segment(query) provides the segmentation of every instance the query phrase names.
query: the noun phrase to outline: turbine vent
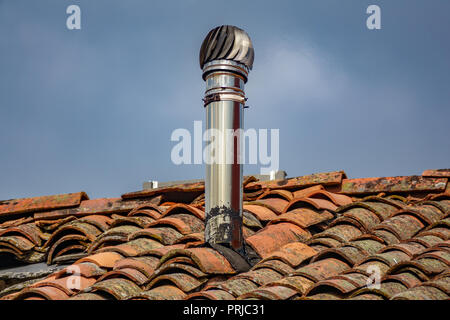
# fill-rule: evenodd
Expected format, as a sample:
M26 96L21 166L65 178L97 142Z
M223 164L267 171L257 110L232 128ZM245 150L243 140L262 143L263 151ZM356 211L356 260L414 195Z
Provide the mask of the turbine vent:
M247 33L243 30L235 26L224 25L215 28L208 33L202 44L200 52L200 68L203 69L206 64L214 60L231 60L245 66L248 70L252 69L254 58L254 51L252 43Z
M205 241L212 245L221 245L230 248L239 253L244 253L242 228L243 174L243 165L239 158L242 147L241 134L243 127L244 108L246 99L244 85L247 81L249 71L252 67L254 58L254 50L250 39L246 32L236 27L225 25L216 28L210 31L203 42L200 52L200 65L206 85L205 95L203 100L206 113L206 127L207 131L219 132L222 136L214 138L216 146L214 155L210 154L206 165L205 188ZM235 135L232 139L225 137L230 131Z

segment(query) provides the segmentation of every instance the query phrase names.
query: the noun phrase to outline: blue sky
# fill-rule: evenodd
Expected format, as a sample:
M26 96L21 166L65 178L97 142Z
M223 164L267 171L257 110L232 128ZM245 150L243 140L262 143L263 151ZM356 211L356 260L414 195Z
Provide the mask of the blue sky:
M205 116L201 100L205 87L198 63L198 52L203 38L211 28L224 24L236 25L247 31L255 46L255 62L246 87L249 106L245 116L245 128L280 128L280 167L291 176L344 169L349 177L393 176L419 174L425 169L450 167L450 106L450 45L448 41L450 2L444 0L422 1L405 0L387 1L342 0L338 1L229 1L59 0L0 0L0 199L84 191L91 197L116 197L123 193L141 189L143 182L149 179L163 181L204 177L204 168L200 165L173 165L170 159L170 152L175 143L170 141L172 130L179 128L193 129L193 120L203 120ZM366 9L371 3L381 6L382 29L373 31L366 29ZM66 7L72 4L81 6L82 30L66 29ZM245 174L259 173L259 166L246 166Z

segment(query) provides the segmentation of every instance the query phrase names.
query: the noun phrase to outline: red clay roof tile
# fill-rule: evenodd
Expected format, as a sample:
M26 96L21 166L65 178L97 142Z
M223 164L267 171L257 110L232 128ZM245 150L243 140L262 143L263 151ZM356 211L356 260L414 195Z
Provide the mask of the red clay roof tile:
M28 224L23 224L15 227L11 227L2 231L0 231L0 237L2 237L9 234L15 234L15 235L19 234L31 241L36 245L39 246L41 245L43 236L41 230L33 223L26 223Z
M270 259L268 260L259 262L254 267L253 265L252 270L256 270L260 268L268 268L278 272L279 273L285 276L286 276L294 272L294 268L292 267L288 264L279 260Z
M99 294L93 293L80 293L69 298L69 300L89 300L87 301L94 300L106 300L108 299Z
M295 271L294 275L303 276L315 282L334 276L343 272L349 269L349 265L345 262L334 258L328 258L323 260L317 261L302 267Z
M285 300L289 299L297 294L297 291L288 287L284 286L271 286L267 287L262 287L245 294L237 298L241 300L253 298L264 300Z
M293 242L285 245L278 250L273 252L259 263L263 263L269 260L280 260L286 263L293 268L298 267L301 263L317 254L315 250L307 245L301 242Z
M262 205L250 204L244 204L243 206L243 210L245 210L251 213L259 220L264 222L272 220L278 216L275 212L270 209Z
M183 291L183 292L188 293L196 289L202 285L202 284L208 280L205 278L196 278L188 274L181 272L175 272L166 274L159 275L152 280L151 281L146 288L146 290L152 289L161 283L165 283L170 282Z
M111 246L103 247L95 252L117 252L126 257L131 257L140 256L145 254L154 249L164 247L160 242L150 239L144 238L138 238L115 246Z
M260 286L264 285L270 282L272 282L278 280L282 278L282 274L279 273L272 269L268 268L262 268L254 270L253 270L243 273L240 274L234 277L233 278L233 279L237 279L242 278L250 280Z
M338 208L335 204L328 200L323 199L311 198L295 198L289 203L284 207L284 209L283 213L299 208L307 207L318 210L325 210L334 211Z
M47 286L35 288L30 287L26 288L19 293L19 294L14 297L14 300L25 300L29 298L36 297L41 297L47 300L65 300L69 298L69 296L63 291L57 288L48 286Z
M308 289L314 285L314 281L303 276L289 276L282 279L271 283L270 285L284 286L294 290L300 295L304 295L307 291Z
M342 182L342 186L341 193L353 195L386 192L394 193L397 192L403 192L422 191L429 192L431 191L435 192L444 191L448 180L444 178L427 178L420 176L403 176L401 177L368 178L356 179L344 179Z
M179 256L185 256L191 258L199 267L202 271L208 274L234 274L235 272L230 263L220 254L216 251L210 248L192 248L188 249L175 249L170 251L160 259L160 265L172 258Z
M258 185L264 188L277 189L298 189L303 187L307 187L317 185L329 186L332 185L339 185L346 175L342 170L338 172L319 173L303 176L293 178L289 178L285 180L267 181L261 181L249 183L246 187L250 187L254 185Z
M147 228L139 230L133 233L129 236L129 240L131 240L143 237L155 239L164 245L171 245L184 236L174 228L166 227L150 227L152 228Z
M155 270L159 261L159 259L152 257L135 257L131 258L125 258L117 261L114 265L113 270L118 270L126 268L128 269L130 268L138 270L139 272L143 274L148 278L150 278Z
M260 194L257 199L274 198L281 198L288 201L291 201L294 197L293 193L287 190L280 189L270 190L272 189L267 189L264 193Z
M193 193L192 200L204 191L204 182L199 182L195 183L181 184L176 186L164 187L140 191L127 193L122 195L122 199L127 199L146 198L162 194L171 193Z
M418 287L412 288L408 290L398 293L391 298L394 300L449 300L450 296L439 289L434 287L428 286L420 286Z
M173 226L178 231L184 235L201 232L204 228L204 224L201 220L196 217L192 215L182 214L177 214L168 217L164 217L157 220L152 223L148 225L149 228L163 226Z
M212 290L207 290L193 293L186 297L187 300L194 299L205 298L211 300L233 300L236 298L225 290L211 289Z
M24 261L36 261L48 255L51 262L73 259L78 255L91 254L75 262L81 269L84 292L76 293L66 286L72 272L61 271L35 285L36 289L56 289L72 299L244 299L294 299L298 297L313 299L392 299L396 297L412 298L411 289L419 288L417 295L445 298L432 290L448 291L447 280L438 281L438 277L449 270L448 240L450 236L450 194L433 194L440 190L419 191L431 178L382 178L377 182L389 180L387 194L400 187L409 190L405 197L393 194L350 198L329 191L339 191L339 182L327 186L319 185L305 189L302 183L308 180L303 177L292 180L248 183L246 187L246 199L259 199L251 204L244 203L244 223L247 234L246 241L263 259L248 272L237 273L226 258L213 249L203 246L204 194L189 188L177 195L172 189L158 190L158 195L145 196L141 193L137 199L104 199L81 201L78 207L35 213L34 217L43 217L36 221L31 218L2 221L0 232L0 251L12 252ZM379 266L382 277L382 287L378 291L364 290L369 273L368 266ZM43 292L36 291L23 296L11 294L6 298L35 299L57 299ZM173 203L168 206L157 206L162 200ZM321 211L324 206L333 206L331 212ZM106 257L101 254L117 254L114 259ZM186 204L193 200L199 202L195 206ZM180 288L189 292L200 290L188 296ZM326 180L334 175L326 175L318 178ZM45 238L47 246L39 247ZM293 204L288 211L288 199Z
M320 212L305 208L297 208L299 209L294 209L288 212L283 214L272 220L269 224L272 224L282 222L289 222L297 225L300 227L305 229L309 227L334 218L334 215L328 211L324 210Z
M167 217L173 215L175 215L181 213L193 214L193 215L201 220L204 220L205 216L204 210L200 210L200 209L193 206L180 203L181 204L176 204L170 207L163 213L161 217Z
M32 198L14 199L12 200L0 201L0 216L39 211L78 206L82 200L88 199L87 195L83 191L78 193L73 193L57 195L36 197Z
M194 266L185 264L183 263L176 263L173 259L168 263L164 264L160 267L156 269L150 278L150 280L152 280L157 277L163 274L174 272L182 272L190 275L197 279L204 278L206 278L208 275Z
M114 264L119 260L123 258L124 257L120 254L115 252L100 252L102 253L97 253L81 259L75 262L75 264L78 264L84 262L90 262L95 264L103 268L113 268Z
M105 273L106 273L106 271L98 266L99 265L89 262L84 262L76 264L76 263L57 272L53 275L57 278L65 277L72 274L76 273L83 277L88 278L92 278L99 277Z
M207 290L214 289L220 289L225 291L232 295L236 298L246 293L256 289L259 288L257 287L259 286L252 281L244 278L234 278L210 287L207 287Z
M265 258L269 256L271 252L275 251L279 248L288 243L302 240L304 241L310 238L310 233L296 225L289 223L283 222L280 223L269 225L252 236L248 237L246 241L259 255L260 257Z
M117 278L112 278L114 279L109 279L98 282L93 285L85 290L85 292L99 293L101 294L103 292L108 294L118 300L126 299L132 296L139 294L141 290L135 283L127 279Z
M289 203L287 200L279 198L267 198L265 199L261 199L254 201L248 202L245 204L252 205L256 205L263 206L269 209L278 215L284 212L284 210Z
M171 285L162 285L147 291L143 291L137 295L131 298L133 299L137 299L160 300L180 300L186 297L186 294L181 290L175 286Z
M433 170L429 169L431 170L425 170L422 174L422 176L427 177L446 177L450 178L450 169L437 169Z
M307 194L305 197L307 198L320 199L330 200L332 202L337 206L341 206L350 204L353 202L351 198L345 195L341 194L334 193L323 190L318 190Z

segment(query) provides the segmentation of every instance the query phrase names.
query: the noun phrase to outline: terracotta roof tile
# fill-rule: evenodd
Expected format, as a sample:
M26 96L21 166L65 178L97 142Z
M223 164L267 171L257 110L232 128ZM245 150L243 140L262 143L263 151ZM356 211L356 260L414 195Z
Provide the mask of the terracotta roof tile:
M119 260L124 258L121 254L114 252L100 252L102 253L97 253L81 259L74 263L77 264L84 262L90 262L95 264L102 268L113 268L114 264Z
M26 238L32 242L37 246L39 246L42 244L42 240L43 236L42 231L33 223L26 223L28 224L24 224L17 226L11 227L0 231L0 238L12 234L16 235L19 234Z
M278 250L273 252L268 256L262 260L259 264L262 264L270 260L280 260L286 263L293 268L298 267L301 263L317 254L315 250L307 245L300 242L292 242L285 245Z
M204 278L199 279L195 277L185 273L181 272L171 272L173 273L164 274L156 276L149 284L146 288L146 290L151 289L161 283L165 283L170 282L184 292L188 293L201 286L207 280Z
M185 298L186 294L181 290L175 286L171 285L162 285L150 290L144 291L130 298L132 299L137 299L158 300L180 300Z
M34 198L14 199L12 200L0 201L0 216L31 212L41 211L62 208L78 206L82 200L88 199L87 195L83 191L78 193L74 193L58 195L36 197Z
M314 239L319 238L325 237L329 237L343 243L348 241L361 235L362 235L362 231L356 227L352 225L348 224L340 224L329 228L326 230L313 236Z
M126 299L132 296L136 295L141 292L141 289L133 282L129 280L120 278L112 278L114 279L109 279L101 281L96 283L90 287L84 290L85 292L100 293L105 293L118 300Z
M343 172L289 179L284 181L246 182L245 198L251 201L244 204L244 230L246 241L262 259L247 272L237 272L225 256L205 245L203 236L204 202L203 186L182 186L183 191L177 193L176 188L161 188L155 193L142 192L117 199L80 200L79 204L68 208L36 209L13 220L7 216L0 220L0 253L7 252L27 262L46 260L50 263L74 261L81 273L82 285L80 292L69 287L67 281L73 273L66 268L19 292L7 295L5 299L250 299L417 299L429 297L440 299L448 299L448 280L445 276L449 269L450 205L450 194L438 193L441 189L424 189L434 178L381 178L371 185L372 190L387 189L376 195L352 198L335 192L340 190ZM382 283L379 291L366 288L370 265L380 267Z
M246 242L258 253L260 257L265 258L269 256L271 252L275 251L279 248L288 243L293 242L300 240L306 240L311 237L309 232L291 223L279 223L270 225L266 227L254 235L246 239Z
M318 210L324 210L335 211L338 207L332 202L328 200L323 199L311 198L294 198L288 205L284 207L284 209L283 213L294 209L299 208L307 207Z
M298 208L283 214L272 220L270 224L282 222L289 222L297 225L300 227L305 229L311 226L333 219L334 215L328 211L324 210L320 212L313 210L305 208Z
M272 220L278 216L275 212L270 209L262 205L250 204L243 204L243 209L249 212L254 215L257 219L264 222Z
M184 236L174 228L166 227L150 227L152 228L147 228L139 230L133 233L129 236L129 240L137 239L142 237L154 239L158 241L164 245L171 245L175 243Z
M28 287L31 288L48 287L53 287L63 291L66 295L70 296L79 291L79 290L83 290L88 287L94 284L97 281L93 278L88 278L81 276L76 279L76 284L69 276L57 279L51 279L49 280L45 279L41 281L35 283ZM72 284L75 287L71 287Z
M14 297L14 300L27 300L31 298L38 297L43 298L47 300L65 300L70 297L63 291L57 288L48 286L43 287L34 288L30 287L26 288Z
M393 296L392 297L393 300L449 300L450 296L441 290L437 288L430 286L420 286L401 292L400 292Z
M270 282L272 282L278 280L282 278L282 274L281 274L274 270L269 268L259 268L261 269L252 270L248 272L242 273L232 278L233 279L239 279L241 278L250 280L260 286L262 286Z
M233 300L235 299L233 295L224 290L212 289L211 290L207 290L194 293L190 294L186 299L198 299L202 298L212 300Z
M250 187L254 185L260 186L264 188L277 189L297 189L317 185L322 185L326 186L335 185L339 185L346 176L343 171L335 172L319 173L310 175L291 178L285 180L267 181L249 183L247 186Z
M379 295L387 299L390 299L401 292L408 290L406 286L398 282L396 282L392 281L382 282L379 289L373 288L364 288L358 291L351 296L356 296L362 294L368 293L375 294Z
M201 220L194 216L185 214L177 214L168 217L164 217L157 220L150 224L148 227L171 226L184 235L201 232L204 228L204 224Z
M321 293L306 297L300 297L295 300L341 300L342 298L342 296L332 293Z
M349 293L355 290L358 286L353 283L353 281L340 277L342 278L334 278L320 281L311 288L305 295L313 296L314 295L321 292L331 292L338 291L340 295L344 295Z
M419 176L405 176L401 177L370 178L356 179L344 179L342 182L342 186L341 193L353 195L386 192L394 193L399 192L425 191L428 192L432 191L435 192L444 191L448 180L444 178L427 178Z
M269 285L282 286L295 290L297 294L301 296L305 294L309 288L310 288L314 285L314 281L303 276L288 276L281 279L282 280L275 281L269 284Z
M450 178L450 169L438 169L434 170L425 170L422 174L422 176L427 177L445 177Z
M252 270L256 270L260 268L268 268L274 270L283 275L286 276L294 272L294 268L290 266L290 265L286 263L281 261L282 260L272 259L268 258L267 260L257 263L252 269Z
M116 252L120 253L123 257L134 257L143 255L154 249L159 248L164 246L159 242L151 239L143 238L138 238L119 245L113 246L103 247L95 252Z
M335 257L346 262L352 266L363 260L364 258L368 256L368 253L357 246L354 246L350 244L346 244L337 248L332 248L326 249L322 251L318 254L311 260L312 262L320 260L329 257Z
M273 212L278 215L284 212L284 211L286 207L289 203L287 200L279 198L268 198L266 199L262 199L254 201L248 202L246 203L249 205L258 205L263 206L269 209Z
M258 288L258 285L252 281L244 278L234 278L213 286L207 288L207 290L216 289L224 290L236 298L242 295Z
M107 270L100 268L97 264L89 262L84 262L80 263L76 263L70 266L73 268L72 270L68 269L70 267L67 267L59 271L54 274L56 278L65 277L74 273L74 270L77 270L77 273L81 276L86 277L84 278L89 278L93 277L94 278L99 277L107 272L105 271Z
M260 194L257 198L257 199L274 198L281 198L285 200L290 201L294 198L294 194L291 192L287 190L279 189L272 190L270 189L266 189L266 191Z
M414 287L421 284L422 283L419 277L417 276L413 273L407 272L403 272L401 273L392 275L388 275L383 278L386 280L397 281L403 284L405 287L410 288Z
M162 274L164 274L178 271L192 276L197 279L204 278L208 277L206 276L208 275L197 268L191 265L180 263L173 262L171 259L171 263L164 264L154 272L150 280L152 280Z
M248 299L250 298L254 298L262 300L286 300L292 297L297 294L296 290L289 288L285 286L271 286L267 287L264 287L257 289L245 294L237 298L240 300Z
M300 268L295 271L294 275L298 275L303 276L315 282L325 279L343 272L349 269L349 265L345 262L334 258L326 258L328 259L321 260L310 264Z
M201 193L204 191L204 182L199 182L197 183L182 184L176 186L164 187L146 190L134 192L127 193L122 195L122 199L126 199L147 198L163 194L172 193L185 194L192 197L191 201Z
M71 300L107 300L107 298L106 298L100 294L92 293L83 293L72 296L68 299Z
M114 265L113 270L128 269L134 269L138 271L144 275L148 278L152 276L157 266L159 259L152 257L135 257L131 258L125 258L117 261Z
M191 258L193 262L195 262L202 271L208 274L234 274L235 271L227 260L220 254L216 251L212 249L208 248L191 248L189 249L175 249L168 252L165 256L160 259L160 265L169 260L177 256L185 256Z
M204 220L205 216L204 210L200 210L200 209L190 205L182 204L175 204L167 209L162 215L161 217L166 217L176 215L182 213L187 214L191 214L200 219L200 220Z
M334 204L339 207L340 206L351 204L353 202L351 198L345 195L341 194L334 193L323 190L315 190L303 195L303 197L307 198L318 199L322 199L329 200ZM297 193L295 198L300 198Z
M366 293L365 294L361 294L353 297L348 298L348 300L386 300L381 296L376 294Z
M410 238L416 234L420 229L424 228L424 224L419 220L413 216L408 214L401 214L403 215L398 215L391 218L383 222L373 229L378 230L380 229L389 231L393 234L400 240L405 240Z

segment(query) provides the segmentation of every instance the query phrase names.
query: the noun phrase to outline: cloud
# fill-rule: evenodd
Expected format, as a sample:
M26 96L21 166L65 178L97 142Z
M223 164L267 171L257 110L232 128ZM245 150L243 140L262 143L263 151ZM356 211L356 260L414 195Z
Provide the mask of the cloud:
M342 67L336 64L327 54L305 41L300 45L295 42L287 40L268 41L258 50L255 62L255 68L251 73L247 91L254 101L265 106L285 104L289 109L289 106L298 108L306 109L320 105L324 107L333 107L336 100L341 97L350 87L349 77Z

